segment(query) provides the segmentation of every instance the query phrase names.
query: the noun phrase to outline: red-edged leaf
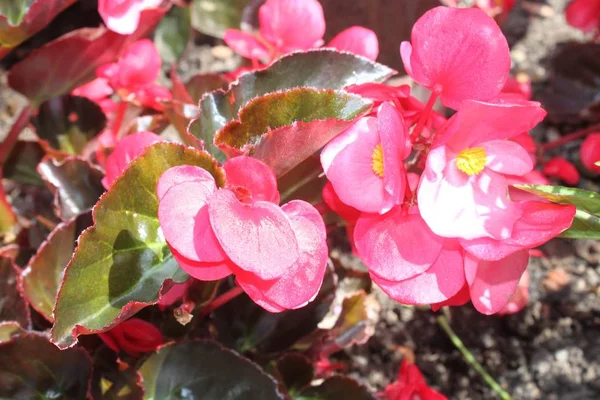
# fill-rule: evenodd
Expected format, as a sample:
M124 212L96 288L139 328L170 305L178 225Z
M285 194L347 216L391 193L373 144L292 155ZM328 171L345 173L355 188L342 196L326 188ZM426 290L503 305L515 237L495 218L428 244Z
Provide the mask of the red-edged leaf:
M92 209L104 191L101 181L104 175L102 171L92 165L87 161L83 159L75 157L68 157L61 160L57 160L47 155L38 165L38 172L55 194L55 199L54 204L57 210L57 215L63 220L69 220L74 217Z
M157 302L161 288L167 279L181 284L189 277L181 270L172 256L160 229L158 218L158 200L155 193L157 180L169 168L185 164L194 165L204 168L214 176L219 186L224 185L224 174L214 159L205 152L174 143L161 142L149 147L143 155L133 161L128 168L112 185L109 191L103 195L93 210L94 226L84 231L78 240L78 245L64 275L54 311L55 322L52 331L52 341L62 349L74 344L78 335L105 331L131 316L144 307Z
M147 34L155 26L167 9L149 9L142 12L139 28L134 34L126 36L119 35L103 27L79 29L62 36L56 40L32 52L27 58L13 66L8 76L10 86L30 99L34 105L38 105L50 98L68 93L74 88L92 80L95 76L95 71L98 66L114 61L131 43Z
M126 366L118 361L118 355L111 349L106 347L101 349L94 354L93 376L92 383L92 394L95 400L144 400L144 393L141 374L133 368L135 366Z
M354 379L343 376L334 376L327 379L318 386L308 387L301 392L299 397L303 399L320 400L337 400L341 399L348 400L375 400L376 398L366 387Z
M52 312L54 307L56 298L65 268L70 260L76 245L76 241L80 233L92 224L89 213L69 221L59 224L51 233L46 240L40 247L37 253L32 257L27 266L22 272L20 276L21 291L31 306L39 313L50 322L53 322Z
M18 322L12 321L5 322L0 322L0 343L6 342L11 340L15 336L20 334L24 332L23 328L21 326Z
M20 183L35 185L43 185L44 183L36 170L37 164L43 159L45 153L41 145L36 141L18 141L10 153L3 169L4 178L10 180Z
M18 291L17 276L21 273L11 257L1 255L0 258L0 322L9 321L14 321L19 323L23 328L28 328L30 323L30 313L26 302Z
M7 200L6 195L3 188L0 183L0 235L14 233L14 230L17 219L15 214L11 206ZM2 170L0 166L0 181L2 177Z

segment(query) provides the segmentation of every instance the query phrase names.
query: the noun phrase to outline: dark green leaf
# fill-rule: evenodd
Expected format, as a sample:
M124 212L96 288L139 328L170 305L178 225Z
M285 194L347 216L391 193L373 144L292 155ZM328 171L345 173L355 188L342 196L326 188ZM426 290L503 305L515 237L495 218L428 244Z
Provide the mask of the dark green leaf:
M30 313L26 302L19 292L17 278L20 271L18 269L11 258L7 256L0 256L0 322L12 321L17 322L24 328L28 328L30 323Z
M195 341L176 344L164 347L150 357L142 366L140 370L142 374L146 400L181 399L208 400L280 400L284 398L278 391L275 380L266 374L256 365L232 351L225 349L215 342L207 341Z
M294 400L372 400L376 399L374 395L370 393L368 389L352 378L341 376L335 376L325 380L325 381L318 386L305 389L299 396L294 396Z
M240 151L250 154L266 163L274 170L277 176L282 176L328 143L331 139L351 125L355 119L365 114L370 110L372 103L367 99L341 91L315 89L311 88L298 88L280 92L272 93L252 100L239 111L239 120L233 120L215 135L215 144L227 153L233 155Z
M160 229L157 216L158 202L155 192L156 184L161 175L169 168L185 164L194 165L204 168L214 176L219 186L223 186L224 178L222 171L208 154L179 144L162 142L152 146L140 157L133 161L125 172L112 186L94 208L94 226L85 231L79 238L76 251L65 273L54 311L55 323L52 330L53 342L63 349L73 344L79 334L107 330L146 306L157 302L160 288L167 279L180 283L186 281L188 277L179 267L170 252Z
M239 111L252 99L271 93L299 87L309 87L317 89L330 89L339 90L351 85L384 81L395 73L392 69L364 58L348 53L342 53L329 49L323 49L304 52L294 53L283 57L266 69L245 74L237 81L230 85L228 92L217 91L203 97L200 106L201 117L190 126L191 133L204 142L207 149L211 154L217 155L221 152L213 143L214 135L231 121L237 119ZM256 132L262 134L266 132Z
M226 29L231 28L239 29L242 21L244 9L252 0L193 0L192 7L192 26L197 30L203 33L216 37L222 38Z
M119 362L117 353L104 346L94 353L93 368L92 393L94 400L143 400L144 398L141 376L132 366L128 366L123 370L124 364Z
M52 149L61 151L68 154L81 154L89 141L102 131L106 126L106 116L100 107L92 101L86 98L67 95L67 96L52 98L41 105L38 112L32 119L38 137L47 143Z
M276 369L283 382L283 383L288 391L295 392L304 387L310 384L314 377L313 367L310 359L300 353L288 353L276 361Z
M81 232L92 224L90 214L85 214L73 220L59 224L40 247L38 251L31 259L21 275L21 286L24 295L34 309L49 321L53 321L52 313L62 277L65 269L70 260L76 245L76 240Z
M43 179L47 182L51 190L55 191L55 205L57 208L57 214L64 220L69 220L76 216L91 210L105 190L101 182L103 175L102 171L91 165L88 161L74 157L68 157L60 161L47 156L42 160L38 166L38 170Z
M190 12L190 8L173 7L161 21L156 30L154 40L160 55L164 63L169 64L175 63L183 53L189 41L191 29Z
M585 238L600 239L600 194L570 187L539 185L514 185L519 189L526 191L558 204L573 204L577 209L573 223L570 228L561 234L560 237L571 238Z
M0 344L0 398L7 399L46 399L77 400L90 399L89 384L92 372L91 361L85 350L80 348L61 351L48 341L45 337L34 334L24 334L16 337L11 341Z
M8 1L4 1L0 2L0 16L6 17L8 21L12 26L16 26L20 24L27 13L31 4L36 0L12 0Z
M316 154L309 157L290 171L278 179L278 188L281 193L281 204L297 199L303 200L310 203L315 204L322 201L322 190L327 180L323 173L319 155Z
M20 183L28 184L41 185L45 184L35 169L44 156L45 152L38 142L26 141L19 141L13 148L9 156L3 169L4 178Z

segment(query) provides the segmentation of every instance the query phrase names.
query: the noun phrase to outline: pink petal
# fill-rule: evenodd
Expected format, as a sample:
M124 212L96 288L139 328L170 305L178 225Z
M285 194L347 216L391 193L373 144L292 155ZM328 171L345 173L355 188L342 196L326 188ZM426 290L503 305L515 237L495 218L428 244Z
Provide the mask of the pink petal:
M168 307L172 305L183 298L186 294L190 285L191 285L194 279L188 279L186 283L174 284L170 288L162 293L159 299L158 304L162 312L167 306Z
M372 30L359 26L354 26L349 28L348 28L336 35L327 46L342 51L347 51L357 55L363 56L375 61L379 53L379 45L377 35Z
M171 252L179 265L184 271L194 278L203 281L213 281L222 279L232 274L232 270L236 267L228 260L211 263L197 262L186 258L177 252L174 248L170 247Z
M447 306L461 306L469 302L470 298L469 287L466 281L462 288L453 296L447 300L437 303L431 305L432 311L437 311L441 308Z
M118 60L119 70L119 75L118 80L120 87L133 91L155 82L159 75L162 62L159 54L153 42L148 39L141 39L132 44L124 55Z
M517 313L526 307L528 302L529 296L529 287L530 283L529 274L527 269L523 274L518 284L515 293L511 297L509 301L505 307L499 312L500 315L511 314Z
M391 298L403 304L407 304L416 305L438 303L447 300L456 294L466 283L464 272L463 251L457 246L448 245L439 254L439 256L432 266L424 272L411 278L399 281L392 281L386 280L376 275L371 271L371 276L374 282L381 287L384 292L388 294Z
M164 102L172 99L172 95L169 89L156 84L149 84L135 91L135 100L145 107L151 108L158 111L164 111Z
M282 208L289 218L298 242L300 253L300 257L286 272L281 278L271 282L262 281L250 274L237 274L237 280L240 285L255 302L270 311L275 312L303 307L317 295L324 278L328 256L325 225L318 211L311 205L303 201L293 201L285 204Z
M467 100L463 103L458 111L450 120L446 129L436 140L437 145L445 143L455 151L458 152L466 148L471 147L494 140L504 140L512 138L530 130L543 120L546 114L538 102L522 101L515 103L498 102L488 103Z
M268 0L259 8L260 33L266 40L274 45L280 52L285 53L297 50L306 50L319 45L322 43L322 38L325 32L325 20L322 6L318 0Z
M205 187L215 187L215 182L213 176L207 171L202 168L190 165L183 165L171 168L164 172L157 183L156 190L160 201L171 187L186 182L196 182L207 185ZM211 194L216 189L211 189Z
M223 39L228 46L236 53L246 58L256 60L265 60L270 58L270 50L253 35L249 33L233 29L227 29Z
M126 136L118 142L114 151L107 157L106 166L106 174L102 181L103 186L108 189L129 165L132 161L143 153L145 149L153 144L164 141L161 137L151 132L139 132Z
M577 185L580 179L580 175L575 165L568 160L562 157L554 157L545 164L544 165L542 170L543 174L548 177L557 178L569 185Z
M255 202L250 205L244 205L240 203L233 192L225 189L216 192L209 201L209 214L211 225L222 247L231 260L240 268L255 275L264 280L279 278L297 261L300 254L297 241L289 219L281 209L273 203L262 201Z
M573 0L568 6L565 11L565 16L568 23L573 26L585 32L592 32L598 30L600 23L600 1L596 0Z
M354 224L360 216L361 212L343 203L339 198L335 192L331 183L328 181L323 188L322 192L322 196L324 201L331 210L339 215L343 219L352 224Z
M590 133L586 138L581 145L580 150L580 158L583 165L587 170L592 172L596 174L600 174L600 166L594 164L600 161L600 133Z
M442 86L441 100L446 106L457 109L462 101L469 99L480 100L489 100L496 96L504 85L509 72L511 61L507 42L496 22L479 9L471 8L465 9L442 7L437 7L425 13L413 26L411 37L412 51L405 47L402 55L405 60L410 53L410 63L405 63L407 70L416 81L429 88L437 84Z
M278 204L279 202L279 193L277 189L277 179L273 170L261 161L255 158L246 156L240 156L228 160L223 166L225 170L227 179L227 187L231 188L242 187L249 191L253 200L269 201Z
M128 35L134 33L138 26L141 12L143 7L142 5L143 1L141 0L98 0L98 9L99 13L107 27L112 31L124 35Z
M418 214L403 215L402 209L398 207L383 215L371 214L364 214L358 219L354 232L354 240L361 259L371 272L384 279L391 281L399 281L413 277L427 271L438 257L443 245L443 240L432 232Z
M339 137L337 137L324 148L321 158L327 177L333 185L335 191L342 202L363 212L386 212L395 201L389 201L390 195L385 191L383 179L374 172L372 167L374 150L380 142L377 126L377 120L371 117L361 119Z
M522 216L514 225L511 237L501 241L488 238L483 238L467 241L461 239L461 245L470 253L479 259L497 261L502 259L520 250L534 248L557 236L562 232L570 227L576 211L575 207L571 205L560 205L538 201L524 201L517 204L521 211Z
M377 116L378 130L381 142L383 152L384 174L383 182L385 189L389 195L391 206L401 204L404 199L406 184L406 174L403 161L408 155L405 148L408 134L406 125L405 125L401 115L390 103L384 101L379 108Z
M412 47L411 43L407 41L403 41L400 46L400 52L401 58L403 62L404 68L407 74L411 76L413 76L411 61L412 51Z
M443 146L432 150L429 154L425 170L422 176L418 192L418 201L421 214L433 232L443 237L454 238L473 239L481 237L489 237L501 239L509 237L515 222L520 216L520 211L510 200L508 196L508 185L504 177L490 170L486 169L477 175L469 176L457 169L455 159L449 161L441 172L440 168L446 159L446 150Z
M72 93L75 96L85 97L93 101L98 101L104 99L113 93L113 90L108 83L108 80L104 78L98 78L73 90Z
M515 291L518 283L527 266L529 255L527 249L513 254L499 261L481 261L469 255L465 259L465 274L470 290L471 300L476 309L480 312L487 315L495 314L504 308Z
M518 144L512 141L502 140L494 140L478 145L486 151L487 161L485 167L497 172L504 174L515 175L524 175L528 173L532 170L534 165L528 152Z

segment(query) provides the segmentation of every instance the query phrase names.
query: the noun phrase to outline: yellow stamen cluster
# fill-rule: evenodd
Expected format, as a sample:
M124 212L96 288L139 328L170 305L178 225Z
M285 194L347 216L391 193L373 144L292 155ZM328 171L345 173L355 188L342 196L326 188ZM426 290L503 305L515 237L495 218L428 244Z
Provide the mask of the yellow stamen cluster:
M456 161L456 165L459 170L470 176L479 174L484 168L487 161L487 157L486 153L484 149L480 147L475 147L473 148L468 148L461 151L458 155Z
M384 165L383 150L381 144L378 144L375 148L372 154L372 169L375 174L382 178L384 177Z

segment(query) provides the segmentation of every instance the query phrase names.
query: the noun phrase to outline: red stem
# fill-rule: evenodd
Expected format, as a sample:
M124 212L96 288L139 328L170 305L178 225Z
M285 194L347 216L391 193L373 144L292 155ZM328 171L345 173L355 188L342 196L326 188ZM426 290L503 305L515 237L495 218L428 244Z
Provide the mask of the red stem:
M561 146L571 141L576 140L582 138L595 131L600 131L600 123L593 125L586 128L566 135L554 141L546 143L541 146L541 151L547 151Z
M9 156L9 155L17 141L20 134L23 130L28 124L31 116L31 108L27 105L21 112L14 123L10 131L6 137L0 145L0 165L4 165Z
M112 130L115 136L115 137L119 138L120 135L119 135L124 118L128 106L127 102L122 99L121 99L113 125Z
M210 303L199 311L198 316L201 317L206 316L235 298L244 292L240 286L235 286L225 293L221 295L216 298Z
M430 96L428 101L425 107L422 112L417 124L411 135L411 137L415 140L419 138L426 124L426 123L430 116L436 101L441 93L442 88L438 85L435 85Z

